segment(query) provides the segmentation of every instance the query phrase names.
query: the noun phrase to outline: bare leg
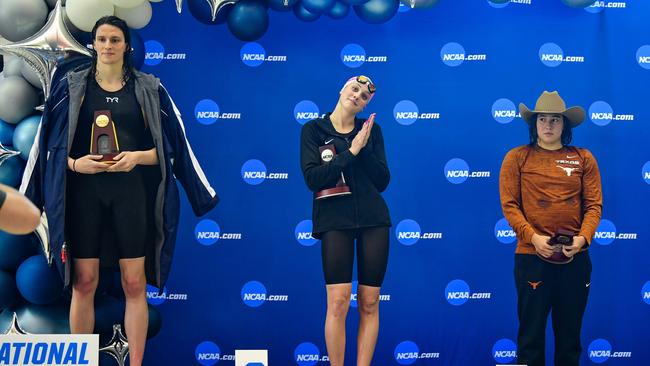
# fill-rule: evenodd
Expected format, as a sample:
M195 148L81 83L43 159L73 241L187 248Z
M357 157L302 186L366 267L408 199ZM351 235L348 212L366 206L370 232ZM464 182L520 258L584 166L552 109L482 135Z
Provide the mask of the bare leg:
M358 335L357 356L357 366L369 366L372 360L378 335L379 325L379 300L380 288L362 285L358 285L358 309L360 316Z
M99 258L93 258L89 259L73 259L74 271L72 293L72 297L69 318L71 334L89 334L93 333L95 320L94 307L94 298L98 283L99 277Z
M144 257L139 258L125 259L120 259L121 279L122 285L126 298L125 321L125 329L129 343L129 357L131 366L141 366L143 360L148 324L148 310L146 296L146 281L144 263Z
M325 336L328 354L331 366L343 366L344 362L345 344L346 340L345 329L346 316L349 308L352 285L351 283L346 283L342 284L334 284L326 286L327 292L327 312L325 326Z

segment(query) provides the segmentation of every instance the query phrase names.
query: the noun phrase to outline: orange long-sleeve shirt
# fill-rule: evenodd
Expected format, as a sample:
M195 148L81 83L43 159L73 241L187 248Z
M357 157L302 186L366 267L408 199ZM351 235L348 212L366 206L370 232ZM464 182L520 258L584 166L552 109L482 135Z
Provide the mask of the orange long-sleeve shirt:
M527 254L535 254L535 249L531 242L533 234L552 236L559 229L565 229L584 237L590 243L600 221L602 209L602 190L599 170L594 156L586 149L566 146L558 150L546 150L536 146L523 145L510 150L505 157L501 167L499 184L502 209L505 217L517 235L516 253Z

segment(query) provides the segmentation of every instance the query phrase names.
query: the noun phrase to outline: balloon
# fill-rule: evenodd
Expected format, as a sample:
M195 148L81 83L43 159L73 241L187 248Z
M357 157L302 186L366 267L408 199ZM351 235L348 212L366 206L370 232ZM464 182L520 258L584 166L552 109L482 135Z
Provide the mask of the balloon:
M21 76L27 80L31 85L40 90L42 86L41 83L38 73L25 62L26 61L21 60L21 66L20 70L21 72Z
M259 2L251 0L240 0L234 7L228 16L228 27L233 35L237 38L243 41L253 41L263 36L267 29L269 24L269 17L265 5Z
M17 76L11 76L3 79L0 83L0 119L10 123L16 124L32 112L38 104L39 100L37 92L24 78Z
M18 322L20 326L25 332L35 334L70 334L69 319L69 304L62 302L56 302L58 303L47 306L32 304L26 304L19 306L16 310L18 317Z
M0 231L0 270L11 271L16 271L16 270L24 260L33 255L38 254L38 250L32 239L31 235L13 235ZM21 159L15 158L11 158L19 161Z
M19 123L14 132L13 137L13 147L21 152L20 156L24 159L28 160L30 151L35 139L35 138L41 118L39 114L28 117Z
M109 15L114 15L114 8L113 4L105 0L66 0L66 12L70 20L77 28L87 32L91 32L94 25L101 17Z
M147 339L153 338L154 336L158 334L162 326L162 316L156 307L148 305L148 311L149 317L147 335Z
M23 169L25 165L25 161L19 157L15 156L8 159L3 162L0 166L0 183L2 183L13 187L17 187L21 181Z
M0 35L11 41L19 41L27 38L35 33L45 24L48 14L48 10L47 6L43 0L2 0L0 8Z
M576 8L584 8L590 6L594 4L596 0L562 0L563 3L568 6Z
M310 12L319 14L327 12L334 4L336 0L302 0L301 3L304 8Z
M134 67L139 70L143 65L145 60L145 49L144 42L141 36L135 31L131 31L131 40L130 44L132 49L132 55L131 55Z
M12 306L19 299L19 295L18 290L16 286L14 275L11 273L0 270L0 309L6 308Z
M104 294L95 296L95 333L112 333L113 325L116 324L121 324L124 322L125 304L124 300L119 300L109 295Z
M345 17L346 17L349 12L350 6L346 3L340 1L336 1L332 7L328 12L328 15L332 18L337 19L341 19Z
M370 0L342 0L344 1L350 5L360 5L365 3L369 1Z
M0 144L5 145L11 145L13 142L14 125L10 124L7 123L1 120L0 121Z
M423 9L432 7L433 6L437 4L439 0L402 0L402 3L411 8ZM504 2L508 2L511 0L507 0ZM495 3L497 2L493 1L491 1ZM500 0L498 1L502 1L504 0Z
M145 0L108 0L108 2L112 3L115 7L119 7L127 9L136 7L140 6L144 3L149 1Z
M4 67L3 72L5 77L14 76L22 76L21 69L21 60L17 57L12 55L8 55L4 57Z
M273 9L279 11L287 11L291 10L294 5L299 1L297 0L269 0L269 6Z
M383 23L391 19L397 12L399 8L399 0L371 0L363 4L354 6L355 13L364 21L368 23Z
M297 18L306 22L311 22L317 20L320 16L320 14L310 12L306 9L304 8L300 2L298 2L293 8L294 13Z
M66 13L64 11L63 17L65 26L66 26L69 32L78 43L84 47L88 47L88 45L92 45L92 33L84 31L76 27L70 20Z
M25 299L34 304L45 305L53 302L60 298L62 294L63 285L56 267L48 265L44 256L39 254L26 259L19 267L16 273L16 280L18 288L21 294Z
M152 10L151 5L148 1L144 1L143 3L132 8L128 8L118 7L115 8L115 15L124 20L130 28L135 29L139 29L143 28L148 25L151 19L152 15Z

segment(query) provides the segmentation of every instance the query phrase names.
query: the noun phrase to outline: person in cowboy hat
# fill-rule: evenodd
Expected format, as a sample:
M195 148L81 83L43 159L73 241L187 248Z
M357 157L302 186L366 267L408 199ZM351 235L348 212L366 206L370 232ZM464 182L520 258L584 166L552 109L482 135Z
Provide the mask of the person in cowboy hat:
M515 279L518 298L518 363L532 366L545 365L545 332L548 316L551 311L555 342L554 364L558 366L578 365L581 352L580 333L589 291L592 265L587 250L600 221L602 208L602 193L600 175L596 160L588 149L571 146L572 130L583 122L586 113L582 107L566 108L565 102L556 91L550 92L544 91L537 101L533 111L523 104L519 105L520 114L529 126L530 143L510 150L503 160L499 183L502 208L505 217L517 235L515 262ZM556 245L563 238L566 245ZM567 260L552 261L559 256Z

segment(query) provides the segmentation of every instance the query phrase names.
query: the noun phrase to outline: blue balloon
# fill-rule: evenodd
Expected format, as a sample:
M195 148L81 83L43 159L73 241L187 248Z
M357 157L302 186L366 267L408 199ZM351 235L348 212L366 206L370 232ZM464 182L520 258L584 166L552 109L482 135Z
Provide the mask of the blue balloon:
M23 169L25 165L25 161L17 156L13 156L4 161L0 166L0 183L2 183L13 187L17 187L20 183L22 176Z
M0 270L15 272L22 262L29 257L38 253L38 248L31 234L27 235L13 235L0 231ZM15 157L10 159L16 159Z
M302 0L301 3L304 8L310 12L319 14L326 13L334 4L336 0Z
M596 0L562 0L563 3L568 6L576 8L584 8L590 6L594 4Z
M400 1L398 0L371 0L361 5L355 5L354 8L356 14L365 22L374 24L383 23L393 18L393 16L398 12Z
M16 309L19 324L25 332L35 334L70 334L69 319L69 304L66 302L58 302L47 306L31 304L23 304Z
M19 298L19 295L14 276L12 273L7 272L0 270L0 310L11 306L16 303Z
M15 125L7 123L7 122L0 120L0 143L1 143L5 146L9 146L13 144L13 136Z
M34 304L43 305L49 304L60 298L62 294L63 285L58 272L55 266L49 267L43 255L39 254L26 259L19 267L16 274L16 280L18 288L22 296L28 301Z
M140 69L143 65L145 60L145 49L144 42L142 38L137 31L131 30L131 43L132 53L131 55L133 64L136 69Z
M162 326L162 316L160 312L153 306L149 305L148 310L149 317L147 335L147 339L153 338L154 336L158 334Z
M320 16L321 15L317 13L313 13L304 8L300 2L298 2L293 8L294 13L297 18L306 22L311 22L317 20Z
M14 132L13 139L13 145L20 153L20 155L23 159L28 160L30 151L35 139L41 117L40 115L32 115L22 120L17 126Z
M252 0L240 0L233 8L229 14L227 20L229 29L234 36L239 39L247 42L256 40L263 36L268 28L269 22L269 18L266 6L260 2Z
M332 8L328 11L328 15L332 18L337 19L341 19L347 16L349 12L350 6L346 3L340 1L336 1Z
M114 324L123 324L124 320L125 306L125 302L106 294L104 295L97 295L95 298L95 333L108 333L112 334L112 328Z
M226 23L228 14L233 8L234 4L226 4L218 11L216 16L215 21L212 21L211 7L208 1L204 0L188 0L188 7L191 14L200 22L204 24L211 25Z
M370 0L342 0L345 2L349 4L350 5L360 5L365 3L369 1Z
M292 9L294 5L299 1L297 0L269 0L269 6L273 9L279 11L288 11Z

